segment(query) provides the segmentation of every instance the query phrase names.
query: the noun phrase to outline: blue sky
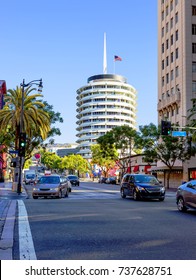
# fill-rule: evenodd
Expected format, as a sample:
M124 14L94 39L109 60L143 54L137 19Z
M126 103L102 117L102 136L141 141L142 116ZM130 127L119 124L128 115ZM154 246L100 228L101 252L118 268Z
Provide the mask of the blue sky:
M129 84L133 85L138 93L137 122L138 126L152 123L157 124L157 0L123 0L119 1L107 0L58 0L54 1L42 0L8 0L1 3L1 33L0 56L1 61L0 74L0 80L6 80L8 90L13 89L25 79L26 84L35 79L43 79L43 90L44 100L53 105L54 111L60 112L64 120L64 124L55 124L61 129L62 135L55 138L55 143L68 143L76 141L76 90L87 83L88 76L103 73L103 45L104 31L107 35L107 59L108 73L114 73L114 67L113 57L118 54L123 60L115 63L115 73L126 77Z

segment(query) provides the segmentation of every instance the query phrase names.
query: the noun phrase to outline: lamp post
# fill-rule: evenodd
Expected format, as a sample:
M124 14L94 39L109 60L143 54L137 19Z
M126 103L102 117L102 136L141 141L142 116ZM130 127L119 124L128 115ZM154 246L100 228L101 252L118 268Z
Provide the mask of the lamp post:
M37 80L33 80L30 82L26 84L24 78L23 81L20 85L22 88L22 97L21 106L20 123L20 136L24 131L25 133L23 125L24 109L24 92L26 87L33 85L37 85L38 87L38 92L42 92L43 85L42 83L42 79ZM21 193L21 189L22 183L21 185L22 178L22 174L23 156L21 155L19 155L19 174L18 178L17 193L19 194ZM20 147L19 148L20 150Z

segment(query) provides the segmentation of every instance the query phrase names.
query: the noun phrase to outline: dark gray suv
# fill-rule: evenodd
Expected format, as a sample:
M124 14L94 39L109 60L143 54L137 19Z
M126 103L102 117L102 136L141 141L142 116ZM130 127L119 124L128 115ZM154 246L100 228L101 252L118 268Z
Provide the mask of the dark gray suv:
M123 177L120 190L122 199L127 197L125 196L132 196L134 200L145 199L158 199L162 202L165 198L165 187L159 182L155 176L143 174L125 174Z
M184 212L188 209L196 209L196 180L192 180L179 186L176 195L176 200L177 206L179 211Z

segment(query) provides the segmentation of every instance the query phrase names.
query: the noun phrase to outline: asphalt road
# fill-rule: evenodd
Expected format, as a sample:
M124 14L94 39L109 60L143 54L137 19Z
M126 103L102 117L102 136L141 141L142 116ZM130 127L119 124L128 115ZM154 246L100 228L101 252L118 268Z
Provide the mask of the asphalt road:
M176 207L174 194L168 194L164 202L156 201L134 201L130 198L126 199L121 199L119 191L119 186L115 186L95 183L81 183L81 187L73 187L72 192L68 198L58 199L43 199L33 200L30 194L29 199L24 201L27 211L32 235L36 254L38 260L126 260L171 260L196 259L196 240L193 233L196 232L196 211L190 211L186 213L180 213Z

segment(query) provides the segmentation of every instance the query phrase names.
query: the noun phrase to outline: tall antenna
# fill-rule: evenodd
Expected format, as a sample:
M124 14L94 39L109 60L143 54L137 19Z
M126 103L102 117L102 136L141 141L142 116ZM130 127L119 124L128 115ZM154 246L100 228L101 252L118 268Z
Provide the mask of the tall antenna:
M104 33L104 49L103 64L103 73L106 74L107 74L107 61L106 46L106 33Z

